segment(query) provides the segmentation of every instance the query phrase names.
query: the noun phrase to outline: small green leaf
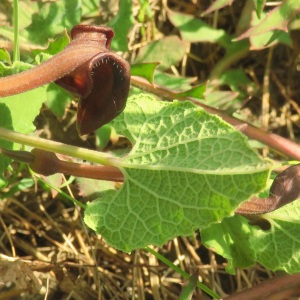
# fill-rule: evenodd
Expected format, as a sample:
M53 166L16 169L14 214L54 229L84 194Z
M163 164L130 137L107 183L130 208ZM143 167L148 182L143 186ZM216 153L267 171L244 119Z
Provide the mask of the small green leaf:
M111 131L111 126L107 124L97 129L96 134L96 144L98 148L100 150L105 148L109 142L110 141Z
M264 48L273 46L279 43L283 43L289 45L290 47L292 43L289 34L280 30L270 30L272 31L265 32L261 34L256 35L252 35L249 37L250 43L250 50L259 50L264 49ZM257 16L257 15L253 10L251 13L251 28L253 28L261 22L261 21ZM264 13L262 13L261 18L265 17L267 15Z
M233 0L215 0L201 15L201 16L205 16L205 15L220 9L226 6L230 6L235 1Z
M266 1L267 0L253 0L256 8L256 13L258 18L261 19L261 15L263 11Z
M168 36L156 41L151 42L145 46L141 47L139 52L135 60L135 63L148 62L159 62L160 64L158 67L159 70L165 70L169 68L173 65L177 65L182 59L185 54L185 43L176 36ZM176 49L176 51L173 50ZM164 53L164 55L161 54Z
M14 130L21 133L31 133L35 128L33 121L39 113L41 105L46 99L46 87L42 87L20 94L8 97L0 98L0 127ZM12 67L5 66L3 63L0 63L0 74L6 76L25 70L32 67L32 65L20 62L15 62ZM6 169L11 161L12 160L0 155L0 178ZM0 147L8 149L13 149L13 143L1 140L0 141Z
M92 201L100 197L104 191L111 190L115 190L115 183L113 182L100 180L90 179L91 178L78 177L76 180L78 184L79 190L80 195L84 197L87 201Z
M128 50L128 41L127 37L129 30L132 26L134 22L132 11L132 1L130 0L120 0L119 3L119 8L118 13L115 18L108 23L108 26L112 27L115 33L115 37L112 41L112 49L116 51L122 51L124 52Z
M176 236L184 236L191 235L195 229L208 226L214 223L219 222L225 217L231 215L235 208L253 194L264 189L269 175L270 163L263 160L248 145L245 137L218 117L210 115L200 108L189 102L161 102L150 96L142 94L136 97L129 98L126 109L113 123L118 133L127 136L133 144L133 149L129 154L117 160L125 176L125 182L118 191L108 191L99 199L87 205L85 213L85 221L88 226L95 230L105 238L108 243L120 250L127 252L152 244L160 246Z
M9 52L4 49L0 49L0 61L4 63L6 63L10 65L12 64L11 59Z
M67 91L53 83L52 83L48 85L47 90L47 99L45 103L48 108L58 117L62 117L64 115L66 107L70 103L73 98Z
M258 25L252 27L236 39L237 40L248 38L252 36L258 35L274 30L282 30L287 32L287 26L289 22L300 10L300 4L299 0L287 0L282 2L282 4L277 7L267 14L266 17L261 20Z
M257 93L257 86L250 80L242 69L233 69L227 71L223 73L216 79L209 81L205 95L206 100L209 105L218 107L224 109L238 108L235 106L239 105L240 106L244 100L248 97ZM225 91L221 89L227 86L232 90L230 91Z
M198 270L192 275L191 275L187 282L183 285L182 291L180 296L179 299L180 300L191 300L193 295L193 293L195 289L197 286L198 278L199 274L199 270Z
M52 56L60 52L61 51L69 44L70 40L70 39L66 31L66 29L60 36L53 40L49 40L48 45L49 46L45 49L32 50L33 54L36 55L40 54L41 53L47 54Z
M84 17L91 16L98 16L99 14L99 1L95 0L82 0L82 14Z
M193 16L174 12L169 12L168 16L171 22L179 29L182 39L189 42L204 42L219 43L226 48L231 44L230 38L227 34L223 29L217 29L213 28L207 24L203 21Z
M300 211L300 201L297 200L275 211L263 216L271 223L271 230L264 231L256 227L253 227L253 233L250 237L250 241L252 248L256 251L257 261L267 268L274 271L278 270L282 270L288 273L299 273L300 269L300 235L299 237L300 225L299 219Z
M192 88L192 83L195 82L195 78L192 78L177 76L170 74L157 71L154 75L154 80L156 84L163 86L167 88L178 92L188 90Z
M80 23L81 11L81 0L65 0L63 1L47 2L39 3L39 12L32 15L32 23L23 31L22 35L27 37L32 43L41 44L46 44L49 38L54 36L64 31L65 29L70 30L75 25Z
M0 196L0 200L10 197L12 197L15 193L26 190L27 189L33 186L35 182L32 178L22 178L21 180L16 183L18 184L16 184L10 188L8 192L4 193L3 192ZM0 183L0 188L1 186L1 181Z
M233 101L237 99L239 97L239 93L238 92L230 91L225 91L215 90L211 88L208 86L205 92L205 98L206 102L209 106L221 108L225 110L225 109L229 109L233 106Z
M159 64L160 63L144 63L132 64L131 67L131 75L133 76L137 76L145 78L148 82L152 84L155 70Z
M0 175L0 189L3 189L7 184L6 180L4 180L3 177L2 179ZM1 169L1 163L0 165L0 171ZM0 159L1 161L1 156Z
M204 94L206 90L206 85L198 85L200 86L196 86L188 90L177 94L176 96L179 98L191 97L194 98L198 99L202 99L204 98Z
M229 218L225 218L220 224L213 224L209 227L201 230L201 239L206 247L212 249L217 253L221 255L228 260L228 266L226 267L226 271L231 274L236 274L236 268L238 267L245 268L249 267L255 263L255 251L251 247L250 241L250 237L253 233L246 219L237 215Z

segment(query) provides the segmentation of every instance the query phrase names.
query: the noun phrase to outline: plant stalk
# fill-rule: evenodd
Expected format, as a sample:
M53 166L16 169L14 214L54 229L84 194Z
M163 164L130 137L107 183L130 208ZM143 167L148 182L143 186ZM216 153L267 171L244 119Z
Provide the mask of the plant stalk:
M15 132L11 130L0 128L0 139L29 146L35 148L41 149L46 151L58 153L64 155L72 156L72 157L90 161L103 165L119 167L120 163L118 159L113 156L109 154L92 150L80 148L75 146L68 145L61 143L36 137L23 134Z
M182 269L173 264L173 263L157 252L149 247L145 247L144 249L155 256L158 259L164 263L178 273L183 277L187 279L189 279L190 275L182 270ZM197 286L206 293L215 299L221 299L221 297L216 293L200 282L198 280Z
M13 14L14 32L14 45L13 58L13 62L20 61L20 57L19 40L19 22L18 17L19 13L19 5L18 0L14 0L13 3Z

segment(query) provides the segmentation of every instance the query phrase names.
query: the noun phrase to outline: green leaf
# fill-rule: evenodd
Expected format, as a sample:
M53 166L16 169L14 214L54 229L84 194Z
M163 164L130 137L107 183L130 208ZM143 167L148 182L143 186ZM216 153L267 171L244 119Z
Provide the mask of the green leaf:
M205 93L205 97L209 105L217 107L224 109L228 109L232 108L237 109L236 105L240 106L244 100L248 97L257 93L257 86L250 80L242 69L233 69L227 71L223 73L216 79L211 80L207 85L207 89ZM224 91L224 86L228 86L232 91Z
M11 197L17 193L18 192L23 191L33 186L35 182L32 178L22 178L21 180L16 183L18 184L16 184L9 189L6 193L2 193L0 196L0 200L2 200L6 198ZM0 183L0 188L1 186L1 181Z
M112 41L112 49L118 51L122 51L124 52L128 50L128 41L127 37L129 30L132 26L134 23L134 21L132 13L132 1L130 0L120 0L119 3L119 8L118 13L115 18L108 23L108 26L112 27L115 33L115 37Z
M64 115L66 107L71 101L73 98L67 91L62 88L61 88L53 83L52 83L48 85L47 90L47 100L45 103L50 110L58 117L62 117Z
M204 94L206 90L206 86L205 84L203 85L196 86L186 91L179 93L176 94L178 98L181 98L190 97L198 99L202 99L204 98Z
M110 137L112 132L111 127L111 126L107 124L97 129L96 134L96 142L97 148L101 150L105 148L109 142L110 141Z
M203 16L210 13L225 7L226 6L233 5L231 4L235 1L233 0L216 0L200 15Z
M226 48L231 44L230 38L227 34L223 29L217 29L213 28L207 24L203 21L193 16L174 12L169 12L168 16L173 25L179 29L182 39L191 43L198 42L204 42L219 43Z
M99 14L99 1L95 0L82 0L82 15L86 17L89 16L98 16Z
M33 122L35 118L39 113L41 105L45 101L46 97L46 87L41 87L36 89L20 94L8 97L0 98L0 127L14 130L18 132L27 134L33 132L35 129ZM8 67L1 63L0 64L0 72L1 76L5 75L5 76L25 70L33 66L28 64L20 62L15 62L12 67ZM7 167L12 160L7 158L0 154L0 178ZM9 149L13 149L13 143L1 140L0 141L0 147Z
M280 30L270 30L272 31L265 32L261 34L256 35L252 35L249 37L250 43L250 50L259 50L264 49L264 48L273 46L279 43L283 43L288 45L291 46L292 44L291 39L288 33ZM257 17L257 14L253 11L251 14L251 27L253 28L262 21ZM266 15L267 14L263 13L262 12L261 17L265 17Z
M191 275L187 282L184 285L182 289L181 296L180 294L179 300L191 300L193 295L193 293L195 289L197 286L198 278L199 274L199 270L198 270L192 275Z
M260 19L261 17L261 15L263 11L263 9L265 5L266 0L253 0L256 8L256 13L258 18Z
M264 230L256 226L250 225L248 220L240 216L236 216L224 219L221 224L214 224L209 227L202 230L200 235L205 246L212 248L219 254L228 259L228 265L226 269L229 273L235 274L235 267L247 268L256 262L261 264L268 269L275 271L283 270L288 273L299 273L300 267L300 240L299 236L300 224L299 220L300 206L299 199L275 211L261 216L270 223L270 230Z
M131 65L131 75L133 76L137 76L145 78L148 82L152 84L155 70L159 64L154 62L155 63L140 63Z
M100 180L90 179L91 178L78 177L76 180L78 184L79 190L80 195L84 197L87 201L92 201L100 197L103 191L112 190L116 189L115 188L115 183L113 182Z
M11 59L9 52L4 49L0 49L0 61L4 63L6 63L10 65L12 64Z
M250 237L253 233L250 226L248 224L249 221L244 218L237 215L229 218L225 218L220 224L214 224L207 228L201 230L201 239L204 245L208 248L212 249L216 252L221 255L228 260L228 266L226 267L226 271L231 274L235 274L236 273L235 269L238 267L245 268L249 267L255 263L255 251L251 247L250 241Z
M75 25L80 23L81 13L81 0L65 0L63 1L47 2L43 3L39 3L39 12L32 15L32 23L24 31L22 35L27 37L32 43L41 44L47 43L48 39L62 32L66 29L69 30Z
M256 227L253 227L253 233L250 237L250 242L257 255L257 261L270 270L282 270L288 273L300 273L300 223L299 219L300 211L300 201L298 200L264 216L271 224L271 230L264 231Z
M239 97L239 93L238 92L230 91L225 91L215 90L208 85L204 95L205 95L205 99L207 104L210 106L215 107L222 108L223 110L231 108L234 100L235 100Z
M239 36L237 40L248 38L252 36L259 35L276 29L286 31L287 33L287 26L289 22L300 10L300 4L299 0L287 0L282 2L282 4L277 7L267 14L265 18L260 21L259 24L251 28L241 35Z
M168 36L156 41L151 42L145 46L141 47L139 52L135 60L135 63L146 62L159 62L160 64L158 67L159 70L165 70L169 68L173 65L177 65L182 59L185 54L185 43L176 36ZM176 51L173 50L176 49ZM164 53L164 55L161 54Z
M192 88L192 83L195 82L195 78L192 78L177 76L170 74L157 71L154 75L154 80L156 84L163 86L169 89L179 91L183 91L188 90Z
M70 40L70 39L66 31L64 31L60 36L53 40L51 38L48 43L47 49L38 49L32 50L32 52L35 56L41 53L47 54L52 56L60 52L61 51L69 44Z
M125 176L125 181L120 190L106 192L100 199L88 204L85 213L85 221L88 226L95 230L105 238L107 242L116 248L126 252L152 244L160 246L176 236L184 236L191 235L195 229L208 226L214 223L219 222L225 217L231 215L233 211L239 204L264 188L269 175L270 163L265 161L256 154L247 144L246 138L239 132L219 118L208 114L202 109L189 102L161 102L150 96L142 94L128 99L126 109L113 123L117 132L128 137L134 145L132 151L126 156L117 160Z

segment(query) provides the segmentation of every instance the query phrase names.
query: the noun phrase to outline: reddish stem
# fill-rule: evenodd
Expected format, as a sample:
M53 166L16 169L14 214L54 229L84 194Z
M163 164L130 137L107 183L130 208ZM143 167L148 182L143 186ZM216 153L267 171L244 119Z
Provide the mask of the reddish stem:
M300 277L299 273L294 275L288 275L281 277L273 278L259 285L225 298L231 300L241 300L239 299L256 300L265 299L272 300L291 299L295 297L299 296L300 291L300 287L299 283L300 281Z
M291 158L295 159L300 160L300 146L293 142L278 135L271 133L265 131L252 125L227 115L220 110L206 105L201 102L190 97L186 97L178 100L188 100L194 103L194 104L203 108L209 113L217 115L227 122L234 126L250 138L257 140L279 152ZM170 90L160 86L156 85L151 85L145 80L141 78L137 77L131 77L131 84L135 86L157 95L165 98L169 100L178 99L178 95Z
M65 49L48 60L33 68L23 72L9 76L0 78L0 97L4 97L21 93L33 89L61 78L68 74L100 52L108 50L105 47L106 36L93 25L94 35L92 40L90 36L91 34L90 30L86 36L78 34Z
M124 176L120 170L118 168L110 166L101 166L81 164L70 162L60 160L60 167L58 172L61 173L78 177L92 178L93 179L111 181L119 182L123 182L124 180Z
M27 153L34 156L34 160L29 165L32 170L42 175L47 176L57 173L62 173L68 175L72 175L78 177L83 177L101 180L120 182L124 182L124 177L122 173L118 168L110 166L102 166L82 164L75 163L61 160L57 157L55 153L46 151L39 149L33 149L31 153Z

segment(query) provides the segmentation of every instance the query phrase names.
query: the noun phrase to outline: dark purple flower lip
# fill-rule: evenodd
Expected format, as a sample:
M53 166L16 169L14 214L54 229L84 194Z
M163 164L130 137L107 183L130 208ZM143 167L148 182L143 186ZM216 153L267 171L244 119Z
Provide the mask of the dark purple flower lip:
M109 51L111 40L113 36L113 31L109 28L105 27L103 30L103 35L108 38L107 41L102 40L102 47L104 43L107 48L102 48L100 52L85 63L79 66L72 72L66 76L56 81L56 83L72 93L80 97L77 115L77 124L78 130L81 135L89 134L105 124L109 122L121 113L125 107L130 85L130 66L128 62L113 52ZM72 35L78 36L78 28L72 29ZM83 34L85 39L90 32ZM97 33L101 33L101 29Z
M62 51L43 63L29 70L6 77L0 78L0 97L4 97L21 93L51 82L56 83L73 94L79 97L79 103L77 117L77 124L78 130L81 135L88 134L109 122L118 115L124 109L128 95L130 83L130 67L127 61L109 50L114 33L111 28L104 26L76 25L71 32L72 39L69 45Z

